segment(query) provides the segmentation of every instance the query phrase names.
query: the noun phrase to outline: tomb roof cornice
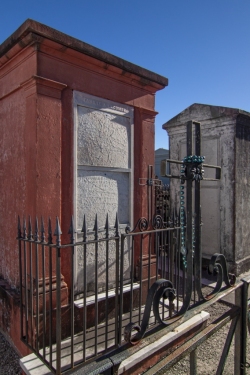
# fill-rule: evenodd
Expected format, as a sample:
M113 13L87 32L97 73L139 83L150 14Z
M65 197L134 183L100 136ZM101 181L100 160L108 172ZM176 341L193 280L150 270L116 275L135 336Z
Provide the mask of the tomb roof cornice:
M47 39L64 46L64 47L72 49L89 56L105 63L121 69L122 71L134 74L142 79L146 80L147 84L155 85L159 86L158 89L161 89L168 85L168 79L165 77L146 69L132 63L109 53L95 47L82 41L31 19L27 19L15 32L0 45L0 59L5 56L5 60L11 58L13 53L14 55L29 44L36 42L43 42Z
M162 125L163 129L169 130L174 127L184 125L187 121L191 120L203 122L216 120L214 119L219 118L226 117L230 118L235 119L239 116L245 116L250 118L250 113L246 111L240 109L228 107L219 106L204 104L195 103L190 106Z

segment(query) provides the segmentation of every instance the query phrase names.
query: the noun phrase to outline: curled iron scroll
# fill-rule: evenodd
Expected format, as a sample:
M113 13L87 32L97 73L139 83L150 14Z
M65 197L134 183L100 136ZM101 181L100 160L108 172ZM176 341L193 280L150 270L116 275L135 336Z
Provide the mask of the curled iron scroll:
M155 317L158 321L160 323L167 325L173 322L173 319L176 320L177 318L171 318L166 320L162 320L160 316L159 307L159 303L161 298L168 299L171 303L175 298L175 291L171 282L165 279L159 279L153 284L149 290L147 297L145 308L142 320L141 325L136 324L132 322L126 325L124 332L124 337L125 341L129 342L133 345L139 343L144 336L149 323L151 308L153 304L153 310ZM133 334L136 330L136 334Z
M161 215L155 215L153 219L152 225L155 230L164 228L164 224L163 219Z
M209 274L217 275L217 279L216 284L212 292L205 296L201 295L205 300L209 300L213 297L221 290L223 281L225 283L227 287L230 287L234 285L236 281L236 279L235 275L228 273L228 270L226 260L224 255L223 254L215 253L212 257L209 264L208 269Z
M149 226L148 220L144 217L141 217L137 222L134 228L132 229L134 230L129 229L131 228L127 226L125 232L126 230L126 234L132 233L136 232L137 228L140 232L143 232L147 230Z

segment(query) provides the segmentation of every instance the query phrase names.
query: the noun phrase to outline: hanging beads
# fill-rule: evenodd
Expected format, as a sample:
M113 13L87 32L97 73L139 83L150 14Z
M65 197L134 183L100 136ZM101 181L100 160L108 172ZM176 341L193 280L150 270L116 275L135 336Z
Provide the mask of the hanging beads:
M184 184L185 180L181 179L180 192L180 230L181 244L181 248L182 260L184 268L187 268L187 261L186 257L187 253L185 242L185 198L184 193L185 195L184 188ZM184 177L185 170L185 166L183 165L181 169L181 177Z
M192 221L192 256L194 259L195 251L195 241L196 243L195 234L195 219L193 216Z

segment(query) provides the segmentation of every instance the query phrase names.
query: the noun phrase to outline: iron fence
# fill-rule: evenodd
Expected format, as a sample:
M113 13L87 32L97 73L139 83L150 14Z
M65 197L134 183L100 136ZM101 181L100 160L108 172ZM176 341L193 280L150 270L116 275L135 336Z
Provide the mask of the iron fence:
M228 273L225 256L215 253L210 260L208 271L214 282L214 287L207 295L202 285L201 215L200 194L200 182L204 180L217 181L220 177L220 167L203 164L204 159L201 155L200 132L200 123L188 122L187 127L187 156L181 161L169 160L169 162L180 166L180 174L168 176L179 179L179 215L175 212L169 217L157 215L152 219L140 218L132 231L129 227L120 226L117 215L114 225L110 224L108 215L103 226L99 226L97 214L93 228L89 228L84 216L82 231L77 231L72 217L68 235L62 234L58 217L54 232L49 218L46 233L43 219L34 221L34 234L31 217L26 228L26 220L18 221L18 233L21 301L21 339L55 374L70 373L72 369L80 365L90 366L106 353L115 352L114 361L108 364L110 369L117 360L117 352L127 343L135 344L142 340L147 330L154 330L158 324L176 326L178 319L196 312L208 303L219 293L219 299L224 293L220 291L235 285L235 276ZM215 178L204 178L203 167L215 169ZM153 188L152 168L149 169L149 178L140 184ZM148 212L152 213L152 188L148 201ZM195 156L193 150L193 124L195 128ZM101 362L107 365L104 358Z
M49 218L46 236L43 218L39 224L36 218L33 234L31 217L26 227L26 220L18 221L18 231L21 297L21 339L54 373L59 374L91 360L128 342L134 344L142 339L147 329L153 328L159 324L170 324L181 317L189 308L196 305L202 298L195 288L197 284L193 268L187 268L181 249L181 244L185 223L180 226L180 215L173 214L165 223L159 215L150 223L144 218L139 219L133 231L128 227L122 231L117 217L114 226L109 225L108 215L104 227L99 227L97 215L94 229L88 229L85 217L81 233L76 232L72 217L69 232L69 241L64 244L61 240L62 234L58 217L54 232ZM70 278L66 283L62 274L62 267L66 262ZM81 270L77 275L75 262L79 257L82 261ZM76 280L81 284L81 292L74 293ZM215 290L215 294L221 288L222 280L220 275ZM190 271L192 275L190 283Z
M127 331L133 321L133 329L146 323L142 316L147 315L148 322L141 332L149 326L152 327L158 323L153 314L145 310L149 288L158 280L164 279L171 280L175 289L175 302L161 299L159 312L162 320L174 315L181 309L186 280L186 271L182 264L182 256L179 250L180 234L179 217L174 215L165 224L159 216L150 227L145 218L140 219L132 232L127 228L122 233L117 219L113 227L109 225L108 219L103 227L98 226L97 216L94 229L88 229L85 218L81 234L75 232L73 217L70 224L68 244L61 244L62 234L58 217L54 231L49 218L46 234L43 218L39 224L36 218L33 233L31 217L27 226L25 218L22 224L18 220L18 232L21 294L21 338L53 372L60 373L123 344L125 331L125 337L128 341ZM66 261L70 270L70 289L64 280L61 267ZM83 270L77 276L75 264L77 251L82 259ZM81 284L81 293L74 293L75 280Z

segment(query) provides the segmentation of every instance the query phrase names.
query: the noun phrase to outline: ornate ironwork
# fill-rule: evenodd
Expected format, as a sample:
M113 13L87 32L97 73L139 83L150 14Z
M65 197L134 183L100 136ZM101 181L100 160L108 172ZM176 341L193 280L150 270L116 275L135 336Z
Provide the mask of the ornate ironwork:
M124 339L132 344L136 344L143 338L149 323L151 308L157 321L162 324L168 325L180 318L190 307L192 295L198 294L199 302L212 299L221 289L224 281L226 287L230 287L234 285L236 280L234 275L228 273L226 261L224 255L216 253L212 257L209 264L208 272L216 276L217 280L213 291L207 295L203 295L201 284L201 259L202 255L201 250L201 234L200 183L202 180L217 181L220 177L220 167L211 165L203 164L205 157L201 156L201 132L200 123L191 121L187 123L187 155L182 161L168 160L172 163L181 164L180 176L167 175L167 177L180 179L180 241L179 252L182 257L183 271L186 275L186 280L185 291L181 308L174 315L170 310L167 317L162 319L159 310L159 305L162 298L169 300L169 309L176 296L176 292L171 281L164 279L156 280L154 284L149 289L143 317L142 321L140 325L131 322L125 327L124 334ZM152 222L152 226L156 231L164 227L163 220L157 215ZM204 178L204 166L210 168L214 168L216 172L215 178ZM142 230L149 227L146 218L141 218L134 229L134 232L138 226ZM193 125L195 128L195 150L193 150ZM195 201L193 206L193 204L193 181L195 185ZM184 183L187 187L185 193ZM187 214L185 216L185 205Z

